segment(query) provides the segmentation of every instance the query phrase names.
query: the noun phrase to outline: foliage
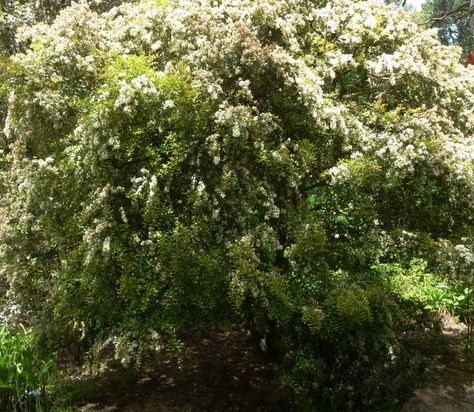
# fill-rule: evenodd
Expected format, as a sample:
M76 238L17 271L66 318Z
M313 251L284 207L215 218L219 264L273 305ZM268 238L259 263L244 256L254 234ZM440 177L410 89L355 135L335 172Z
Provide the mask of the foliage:
M412 304L418 305L419 317L423 319L426 312L430 313L433 315L439 315L441 310L451 309L450 303L453 298L454 292L451 285L438 275L431 273L427 270L427 262L420 259L413 259L407 267L397 263L393 264L379 264L375 266L375 270L383 274L389 282L394 293L401 299ZM416 313L413 311L408 315L414 317ZM436 316L432 320L438 320Z
M9 410L24 411L41 411L45 405L46 399L46 388L51 376L54 365L52 360L42 360L35 351L34 338L32 334L22 329L15 331L11 330L8 326L4 325L0 327L0 408L5 411Z
M403 288L407 275L416 287L426 273L439 274L449 265L451 278L466 283L469 276L462 259L446 259L445 249L472 250L474 207L474 71L459 64L461 49L440 45L435 31L422 31L403 11L374 1L266 0L255 4L244 1L153 1L121 5L106 13L97 13L81 2L62 11L52 25L28 27L19 34L18 41L30 47L11 57L4 142L5 158L1 179L4 190L1 230L0 272L10 300L35 317L33 324L46 342L67 346L80 358L96 342L112 342L123 361L169 342L178 347L176 331L247 321L261 349L279 360L284 382L311 404L316 401L330 409L375 407L377 401L388 409L418 366L410 361L398 337L411 326L405 313L420 297ZM417 266L415 258L426 261L426 268Z
M292 345L293 351L287 355L282 374L283 383L290 387L297 394L297 410L392 410L397 403L402 404L417 386L417 382L425 365L422 359L409 352L407 347L398 339L400 332L408 330L410 322L404 311L407 307L399 303L398 296L384 279L373 272L350 282L346 274L337 274L335 284L320 306L304 307L303 321L294 328Z
M445 241L441 252L442 256L443 268L449 275L453 291L451 298L447 301L446 307L466 324L467 328L467 335L465 345L465 352L471 352L474 336L474 292L473 288L474 280L474 245L471 239L465 238L463 243L459 244L454 244L451 242Z

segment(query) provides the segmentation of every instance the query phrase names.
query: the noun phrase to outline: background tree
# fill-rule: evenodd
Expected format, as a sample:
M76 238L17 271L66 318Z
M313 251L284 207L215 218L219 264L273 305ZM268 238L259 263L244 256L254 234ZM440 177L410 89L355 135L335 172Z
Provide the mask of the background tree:
M463 0L433 0L425 3L419 16L420 21L429 27L438 28L440 39L444 44L455 44L461 46L466 53L474 49L474 5L472 2Z

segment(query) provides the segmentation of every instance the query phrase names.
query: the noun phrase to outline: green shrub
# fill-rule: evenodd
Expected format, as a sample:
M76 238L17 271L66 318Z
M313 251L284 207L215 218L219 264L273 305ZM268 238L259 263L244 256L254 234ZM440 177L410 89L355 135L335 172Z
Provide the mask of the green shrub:
M295 317L288 329L279 331L282 336L292 337L286 347L282 371L282 381L295 394L297 408L322 411L339 410L389 410L410 396L423 372L424 360L408 350L400 338L402 333L409 327L405 314L412 302L401 300L385 277L374 271L368 275L360 274L352 279L342 273L334 274L333 284L321 297L321 302L306 306L300 319Z

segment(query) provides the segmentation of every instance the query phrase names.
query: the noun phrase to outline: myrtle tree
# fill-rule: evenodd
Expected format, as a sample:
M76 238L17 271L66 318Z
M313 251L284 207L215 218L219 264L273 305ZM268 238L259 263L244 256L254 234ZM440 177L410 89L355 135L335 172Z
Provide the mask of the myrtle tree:
M374 397L394 400L394 394L380 387L394 382L403 359L398 335L412 325L403 302L391 289L387 273L378 266L394 262L406 268L414 258L424 260L432 272L444 267L439 252L448 246L472 252L474 193L474 71L459 64L461 49L440 44L435 30L421 30L403 11L374 1L325 0L230 0L218 1L154 0L122 5L100 14L82 2L62 11L52 25L24 27L17 39L30 47L11 57L2 174L1 271L8 299L33 315L32 324L56 341L109 342L136 355L143 344L171 338L185 328L224 327L230 323L248 321L262 350L278 358L284 382L305 400L316 394L331 408L372 404Z

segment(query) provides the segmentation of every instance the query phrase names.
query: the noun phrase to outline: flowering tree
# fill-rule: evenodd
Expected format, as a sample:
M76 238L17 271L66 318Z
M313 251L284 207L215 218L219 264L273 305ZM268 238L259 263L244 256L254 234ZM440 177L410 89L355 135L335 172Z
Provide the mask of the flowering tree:
M434 31L421 31L403 12L375 1L245 0L207 1L152 1L123 5L99 15L82 2L62 11L51 26L32 26L19 32L19 40L32 46L9 60L15 72L10 77L4 148L1 271L10 299L33 312L42 328L59 336L126 339L136 343L167 336L186 327L205 327L248 319L263 350L279 356L285 368L284 381L300 394L317 393L330 405L369 405L373 396L380 396L380 383L402 360L396 333L407 327L403 307L378 265L395 261L407 266L412 258L425 259L434 272L444 265L436 253L447 246L472 252L474 204L474 70L458 65L460 49L439 44Z

